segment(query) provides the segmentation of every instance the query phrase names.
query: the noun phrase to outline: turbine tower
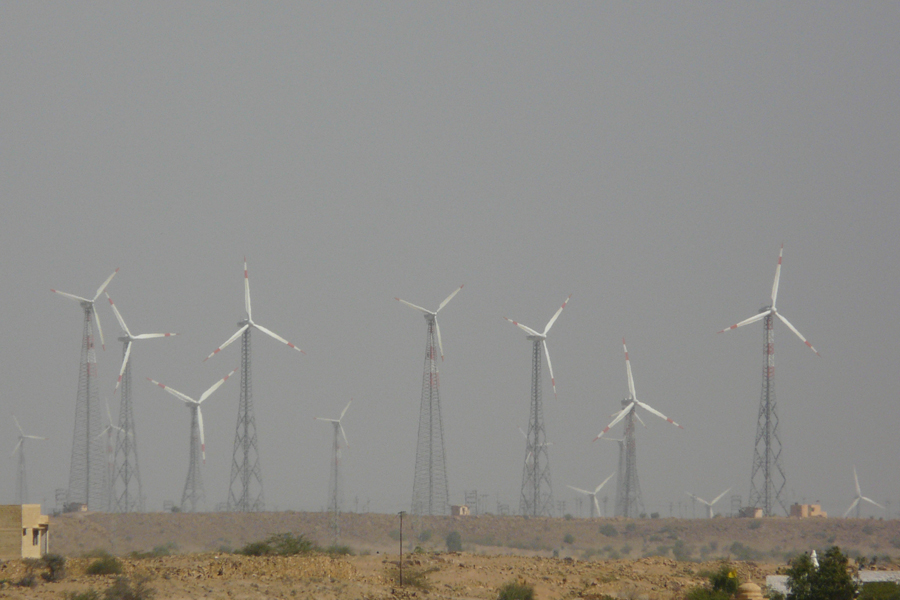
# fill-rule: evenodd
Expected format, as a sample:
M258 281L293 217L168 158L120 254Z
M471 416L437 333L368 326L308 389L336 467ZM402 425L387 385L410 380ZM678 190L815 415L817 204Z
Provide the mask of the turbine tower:
M18 421L15 416L12 416L19 431L18 441L11 455L13 457L18 451L18 465L16 491L16 504L26 504L28 501L28 494L24 448L24 443L25 439L45 440L48 438L25 434Z
M618 462L618 469L616 473L616 491L624 489L624 475L627 469L626 466L627 462L626 441L624 438L617 438L603 437L604 440L616 442L618 446L619 453ZM614 507L614 512L618 514L616 507Z
M776 506L780 506L785 514L789 514L784 493L786 477L781 458L782 447L778 433L778 417L776 411L775 384L774 324L776 316L815 353L819 354L800 332L782 315L775 309L782 261L783 243L779 255L771 297L771 304L760 309L758 314L718 332L720 333L762 320L764 321L762 390L758 414L758 420L751 477L751 486L748 506L763 509L764 516L774 516Z
M184 402L190 412L191 416L189 451L189 468L182 496L180 508L181 512L198 512L205 502L205 496L200 468L201 462L205 463L205 443L201 404L229 378L237 371L239 366L210 387L196 400L188 396L147 377L147 380Z
M332 526L333 545L337 546L340 533L339 520L341 501L340 470L341 449L338 432L343 438L347 448L349 444L344 431L341 422L353 399L350 400L341 413L339 419L332 419L316 417L317 420L329 422L333 425L333 435L332 456L329 483L329 511L332 515Z
M603 487L615 473L613 473L597 486L593 492L585 490L569 485L568 487L573 490L587 495L592 497L593 502L591 506L591 518L604 516L600 507L597 496Z
M443 361L443 352L439 325L437 321L437 315L462 288L462 284L444 300L435 311L431 311L398 298L396 300L423 313L427 327L425 357L420 406L420 414L411 513L418 515L449 515L449 496L439 388L439 369L436 361L437 349Z
M107 439L107 446L106 450L107 456L107 506L106 510L111 512L114 508L115 504L114 487L114 448L112 440L112 434L113 430L122 431L119 427L114 424L111 414L108 401L104 401L108 419L108 424L97 436L98 439L106 435Z
M854 465L853 469L856 493L855 499L845 512L843 516L845 518L856 507L856 517L858 520L861 516L861 504L860 500L863 500L884 510L884 507L869 498L862 496L857 474Z
M636 448L634 426L635 419L644 424L635 411L638 406L651 413L682 429L684 428L653 408L637 399L627 347L623 337L623 347L625 358L628 389L628 395L622 402L624 408L613 414L614 420L594 438L594 442L605 434L620 421L625 420L624 446L625 450L625 471L622 481L622 485L617 489L616 504L616 516L623 516L629 518L636 518L645 512L636 467Z
M117 512L144 512L143 497L139 470L136 440L136 433L133 415L131 378L131 353L133 341L174 336L176 333L155 333L132 335L124 320L113 301L107 292L106 296L124 334L117 339L123 343L123 359L114 392L118 391L120 384L122 388L119 415L119 424L115 449L113 479L111 488L115 499L113 508Z
M707 501L693 494L686 492L686 494L696 501L697 501L705 505L707 510L707 518L712 518L716 515L713 509L713 505L715 504L733 488L729 488L723 492L712 501Z
M525 516L552 516L552 488L549 467L549 461L543 417L541 378L542 366L541 347L546 355L554 396L556 396L555 380L546 340L549 331L571 298L570 294L546 325L542 334L522 324L505 317L504 318L528 334L527 339L532 342L532 362L529 428L526 437L526 459L524 467L520 497L520 513ZM533 461L528 465L529 454Z
M52 289L51 291L80 303L83 313L83 332L74 428L69 480L65 503L68 508L84 505L95 511L106 504L106 462L104 458L102 442L97 439L101 421L98 390L96 354L94 344L92 317L96 323L102 347L106 349L101 326L94 304L118 271L117 268L98 289L94 297L89 299Z
M248 272L246 258L244 258L245 309L248 317L238 323L239 329L223 344L211 353L205 360L209 359L240 337L242 338L241 363L241 378L238 413L231 471L231 478L226 510L240 512L262 511L265 507L261 470L253 406L251 372L251 330L255 328L291 348L303 353L301 349L268 329L254 322L252 318Z

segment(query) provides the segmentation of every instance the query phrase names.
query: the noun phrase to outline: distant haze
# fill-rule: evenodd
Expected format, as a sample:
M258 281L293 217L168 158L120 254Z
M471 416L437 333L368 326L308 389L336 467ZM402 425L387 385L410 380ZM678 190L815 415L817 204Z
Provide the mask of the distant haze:
M690 492L709 500L730 487L747 502L763 364L761 323L716 335L768 304L779 247L785 243L778 308L822 353L816 356L779 323L776 330L776 393L789 501L816 502L838 517L854 500L853 466L864 494L896 513L900 507L898 422L900 158L900 7L895 3L602 3L4 4L0 7L0 248L3 256L0 432L7 456L17 442L14 414L27 432L51 438L26 444L31 499L50 505L68 480L82 325L79 305L50 292L51 287L87 297L119 266L108 291L133 332L179 332L179 337L136 343L132 354L138 451L148 510L180 499L188 465L189 411L144 378L150 377L195 397L241 362L238 343L202 362L244 319L242 259L247 256L255 320L306 350L304 356L259 333L253 337L253 389L267 508L317 511L326 505L332 426L313 417L334 417L354 398L343 422L351 447L343 451L345 509L410 510L426 327L422 317L392 298L432 308L463 282L466 286L441 313L441 390L451 502L473 489L517 510L525 450L518 427L527 427L531 344L503 315L541 329L568 294L574 295L548 338L559 395L554 400L545 366L543 397L554 497L578 515L577 488L592 489L617 468L617 444L592 440L620 407L627 386L620 338L626 336L638 397L684 426L682 431L650 415L637 432L638 471L647 512L691 516ZM235 376L203 405L207 459L203 470L208 510L226 499L240 382ZM117 412L119 397L112 395L123 350L114 316L105 302L98 308L108 347L98 356L101 392ZM0 463L0 502L15 500L16 459ZM886 514L866 504L863 516Z

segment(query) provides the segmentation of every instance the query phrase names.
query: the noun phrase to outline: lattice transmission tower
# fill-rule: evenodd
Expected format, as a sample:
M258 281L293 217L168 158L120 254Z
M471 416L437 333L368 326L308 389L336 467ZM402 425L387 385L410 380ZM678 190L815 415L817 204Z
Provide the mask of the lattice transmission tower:
M206 360L214 356L237 339L241 337L241 377L238 412L228 497L226 503L227 510L241 512L253 512L265 510L263 486L253 405L251 367L251 329L255 328L291 348L301 352L302 350L270 330L256 323L252 317L248 271L246 257L244 261L245 307L248 317L238 323L239 328L236 333L208 356Z
M458 292L462 289L462 285L450 294L439 306L437 310L431 311L398 298L396 300L423 313L427 326L425 357L423 374L416 456L411 513L415 515L449 515L449 492L440 399L440 381L438 365L436 358L439 351L443 361L442 345L437 315Z
M787 499L785 495L786 477L781 455L782 447L778 433L778 418L776 409L775 382L774 317L778 318L806 344L814 353L819 354L794 326L775 309L782 262L783 244L781 245L771 297L771 304L762 308L758 314L718 332L720 333L762 320L764 325L762 387L758 414L748 507L762 508L764 516L774 516L776 508L780 507L785 514L789 514Z
M526 437L526 456L521 487L519 511L523 516L552 516L553 509L552 486L550 475L548 445L544 424L541 377L542 369L542 347L547 359L554 396L556 395L555 380L546 339L551 328L571 298L570 294L546 325L542 334L518 322L504 317L527 334L526 339L532 342L531 394L530 401L529 425Z

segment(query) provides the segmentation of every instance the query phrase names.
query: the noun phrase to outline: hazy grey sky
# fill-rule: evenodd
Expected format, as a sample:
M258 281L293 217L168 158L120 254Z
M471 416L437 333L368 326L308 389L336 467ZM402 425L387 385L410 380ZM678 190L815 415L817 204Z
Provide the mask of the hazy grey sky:
M750 316L768 301L779 245L786 245L778 307L823 354L820 359L778 326L776 388L790 499L820 500L831 514L841 514L853 499L852 465L856 464L865 495L900 509L898 370L900 127L900 7L895 3L255 3L251 4L5 3L0 6L0 245L3 255L2 438L10 453L16 441L13 413L29 432L52 438L28 447L31 495L52 505L54 489L68 482L81 330L81 309L49 288L88 296L118 266L109 291L133 332L177 331L179 338L136 343L133 355L136 423L142 480L150 509L180 498L187 469L189 412L143 379L148 376L195 396L240 363L238 344L202 363L243 317L242 256L248 257L255 320L307 350L305 357L257 334L253 341L254 396L267 506L316 511L326 503L331 427L313 417L333 417L354 397L344 423L352 447L344 453L346 497L384 512L408 508L411 497L425 333L423 318L393 297L433 308L460 283L466 287L440 315L445 353L442 394L451 499L472 488L517 508L529 403L530 345L504 315L541 328L569 292L574 296L548 339L559 393L554 401L545 370L544 400L554 494L574 513L576 494L564 486L593 487L617 467L616 444L592 441L626 393L621 337L627 337L639 397L685 426L683 432L651 416L638 432L638 468L647 509L666 515L692 492L708 499L730 486L747 500L763 362L760 324L717 336L716 331ZM209 508L226 498L239 392L235 379L204 404L208 459L203 471ZM103 304L100 314L108 344L98 363L110 403L122 351L113 313ZM0 463L0 501L14 500L15 459Z

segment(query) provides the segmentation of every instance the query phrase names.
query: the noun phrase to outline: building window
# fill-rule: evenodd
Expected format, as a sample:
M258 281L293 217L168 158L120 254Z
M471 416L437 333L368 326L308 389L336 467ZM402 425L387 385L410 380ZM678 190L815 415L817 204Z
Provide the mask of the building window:
M34 530L33 528L33 546L37 546L39 542L39 529L35 528Z

